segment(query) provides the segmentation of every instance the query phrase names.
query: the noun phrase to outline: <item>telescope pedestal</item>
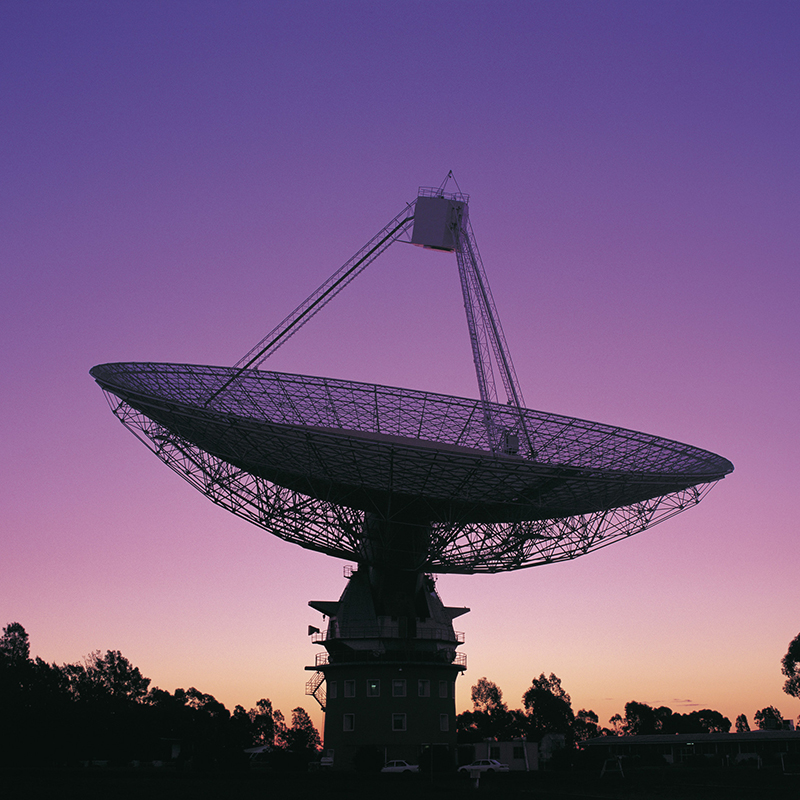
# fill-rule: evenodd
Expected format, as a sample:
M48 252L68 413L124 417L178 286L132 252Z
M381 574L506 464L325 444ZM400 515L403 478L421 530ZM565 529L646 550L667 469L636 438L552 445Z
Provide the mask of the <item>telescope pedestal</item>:
M325 652L319 653L314 666L305 668L316 673L307 686L307 693L315 696L325 710L324 756L333 759L332 767L341 769L371 763L381 766L388 760L402 759L413 765L430 758L454 760L456 741L455 706L455 678L467 668L464 654L455 652L464 636L455 632L451 621L470 609L444 607L437 593L431 576L383 567L363 567L353 572L339 601L312 601L308 604L328 617L327 631L314 635L314 641L325 646Z

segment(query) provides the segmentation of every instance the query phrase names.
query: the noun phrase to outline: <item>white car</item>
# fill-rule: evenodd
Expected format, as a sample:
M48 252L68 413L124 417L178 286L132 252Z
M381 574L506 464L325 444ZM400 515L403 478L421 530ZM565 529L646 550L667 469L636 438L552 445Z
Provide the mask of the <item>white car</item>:
M470 764L459 767L458 772L463 773L492 773L509 772L509 765L501 763L494 759L483 759L474 761Z
M388 762L381 770L382 773L415 773L419 772L419 765L411 765L402 760L394 760Z

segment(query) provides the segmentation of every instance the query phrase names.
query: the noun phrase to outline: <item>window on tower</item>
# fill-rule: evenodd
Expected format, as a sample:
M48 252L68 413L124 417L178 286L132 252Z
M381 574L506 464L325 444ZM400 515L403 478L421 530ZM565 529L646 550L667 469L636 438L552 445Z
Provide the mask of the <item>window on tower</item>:
M392 695L395 697L406 697L406 679L393 679L392 684Z
M344 680L344 697L349 698L355 697L355 680Z
M380 697L380 680L376 679L367 679L367 689L366 693L368 697Z
M406 731L406 713L393 713L392 716L392 731Z
M354 723L354 719L355 715L351 713L343 715L343 730L347 732L348 731L353 731L355 726Z
M430 697L430 680L426 679L418 679L418 697Z

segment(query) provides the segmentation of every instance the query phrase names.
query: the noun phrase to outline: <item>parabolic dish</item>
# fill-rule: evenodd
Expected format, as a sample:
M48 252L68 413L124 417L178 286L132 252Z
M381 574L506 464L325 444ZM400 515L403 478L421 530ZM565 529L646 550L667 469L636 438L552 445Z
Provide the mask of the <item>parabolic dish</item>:
M729 460L701 449L651 435L558 415L501 405L491 405L492 423L500 429L525 431L518 453L492 453L485 421L485 406L476 400L377 385L256 370L240 372L230 367L118 362L96 366L90 372L107 395L114 413L162 460L219 505L285 539L315 550L351 560L364 561L364 517L429 527L423 562L414 566L433 572L494 572L573 558L640 531L698 502L710 486L734 469Z

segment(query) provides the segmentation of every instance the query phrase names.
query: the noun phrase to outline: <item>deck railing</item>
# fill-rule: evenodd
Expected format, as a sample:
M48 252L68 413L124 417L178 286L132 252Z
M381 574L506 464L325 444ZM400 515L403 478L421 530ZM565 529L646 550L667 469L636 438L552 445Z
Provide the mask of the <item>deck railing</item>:
M316 633L312 636L312 643L323 643L336 639L403 639L407 638L463 644L465 640L464 632L458 631L447 631L425 628L418 626L413 636L406 636L401 633L401 627L399 623L385 623L387 624L357 626L347 625L343 631L330 632L330 630Z

